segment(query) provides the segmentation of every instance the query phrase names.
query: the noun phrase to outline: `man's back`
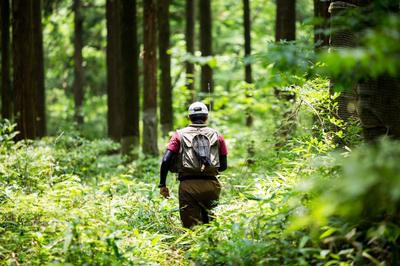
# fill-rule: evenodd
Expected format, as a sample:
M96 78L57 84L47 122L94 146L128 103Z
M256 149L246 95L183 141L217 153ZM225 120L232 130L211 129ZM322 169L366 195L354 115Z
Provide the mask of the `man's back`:
M166 176L173 162L177 161L178 180L180 181L179 190L179 195L180 215L184 227L192 227L200 222L207 223L210 219L209 214L210 210L215 206L219 198L221 187L217 177L219 171L224 171L227 167L227 148L223 136L214 129L207 126L206 121L207 121L208 109L203 103L195 102L189 108L189 117L192 123L191 125L177 131L172 137L167 147L167 150L163 158L160 170L160 193L165 197L169 197L169 191L166 185Z

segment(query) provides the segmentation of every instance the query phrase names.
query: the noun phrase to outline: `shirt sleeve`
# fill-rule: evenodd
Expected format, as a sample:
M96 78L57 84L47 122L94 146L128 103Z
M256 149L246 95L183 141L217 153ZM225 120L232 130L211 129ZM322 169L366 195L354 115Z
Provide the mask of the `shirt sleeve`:
M223 156L227 156L228 155L228 151L226 143L224 139L223 135L219 135L218 142L219 140L219 154Z
M178 153L179 153L180 147L180 138L178 133L176 131L175 133L172 137L167 146L167 149L173 152Z

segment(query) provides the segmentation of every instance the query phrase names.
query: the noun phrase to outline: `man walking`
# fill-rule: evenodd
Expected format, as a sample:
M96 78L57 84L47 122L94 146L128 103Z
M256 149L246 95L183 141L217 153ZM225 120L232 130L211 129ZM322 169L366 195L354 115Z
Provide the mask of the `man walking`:
M168 171L177 172L180 183L179 188L179 197L180 217L184 227L189 228L200 223L208 223L210 219L210 210L217 205L219 198L221 187L216 175L221 171L227 170L227 147L225 142L223 136L214 129L207 126L208 112L206 105L200 102L196 102L191 104L188 110L191 123L188 127L179 130L174 134L169 143L165 154L162 161L160 172L160 194L166 198L169 198L169 191L166 185L166 179Z

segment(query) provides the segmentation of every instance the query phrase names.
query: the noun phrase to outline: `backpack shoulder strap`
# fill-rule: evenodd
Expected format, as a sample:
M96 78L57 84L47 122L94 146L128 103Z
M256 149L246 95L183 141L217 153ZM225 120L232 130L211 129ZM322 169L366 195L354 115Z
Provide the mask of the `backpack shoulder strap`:
M183 147L182 143L183 139L182 138L182 130L178 130L180 129L176 130L176 132L179 138L180 147L179 149L179 153L182 153L182 145Z

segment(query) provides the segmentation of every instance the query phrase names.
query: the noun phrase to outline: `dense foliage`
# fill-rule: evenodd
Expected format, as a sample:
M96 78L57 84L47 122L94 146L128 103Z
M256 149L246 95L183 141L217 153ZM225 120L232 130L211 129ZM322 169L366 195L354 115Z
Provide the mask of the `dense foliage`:
M117 153L118 145L107 140L88 140L75 133L65 133L39 141L13 142L13 126L5 120L2 124L0 156L1 216L0 258L4 264L30 264L59 263L84 264L188 264L192 261L209 265L221 264L236 265L264 264L275 265L295 265L338 264L349 265L353 262L366 264L389 260L398 247L397 207L399 203L398 164L400 153L400 144L386 139L372 147L360 147L355 150L338 148L337 143L355 142L359 139L357 125L344 126L342 121L333 119L335 108L328 93L320 89L328 84L323 79L294 88L303 96L293 103L299 127L283 148L276 148L276 141L283 136L276 133L290 121L283 118L288 103L269 99L270 104L264 104L269 92L265 90L253 100L252 111L257 121L254 132L235 123L240 119L236 108L247 108L240 95L227 101L222 97L214 103L217 109L223 107L230 120L216 112L211 121L225 132L230 148L230 170L219 178L223 186L222 200L216 211L217 218L208 226L201 226L190 232L180 226L177 205L177 183L171 176L168 181L174 194L170 200L161 199L156 186L158 175L158 158L143 158L129 163ZM321 125L313 125L314 114L318 117L319 123L341 128L340 132L336 130L316 131ZM277 125L272 121L283 121Z

